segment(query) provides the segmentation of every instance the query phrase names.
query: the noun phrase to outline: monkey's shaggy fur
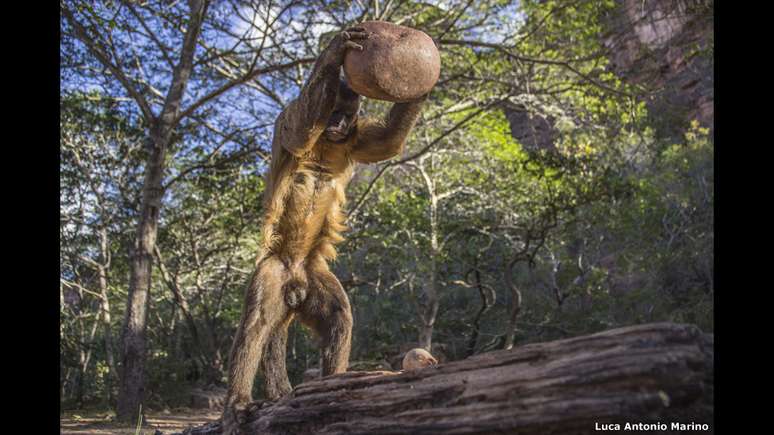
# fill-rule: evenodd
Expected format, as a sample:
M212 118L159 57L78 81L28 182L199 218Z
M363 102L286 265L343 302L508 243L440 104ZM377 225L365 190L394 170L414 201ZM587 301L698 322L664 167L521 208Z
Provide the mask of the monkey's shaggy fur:
M230 357L229 386L223 417L224 434L237 433L243 409L250 400L255 375L260 363L265 379L265 395L270 400L277 400L291 391L285 365L287 328L295 317L315 331L321 339L321 376L346 371L351 347L352 314L347 295L338 280L329 270L327 262L336 256L334 245L343 240L344 216L341 210L345 200L345 188L350 180L355 162L371 163L387 159L399 154L419 115L422 100L394 105L387 120L359 119L360 97L340 81L340 71L346 49L358 46L351 41L366 38L367 34L356 27L336 37L318 59L310 77L299 97L288 105L275 122L271 164L264 196L263 242L252 277L246 290L242 317L233 344Z

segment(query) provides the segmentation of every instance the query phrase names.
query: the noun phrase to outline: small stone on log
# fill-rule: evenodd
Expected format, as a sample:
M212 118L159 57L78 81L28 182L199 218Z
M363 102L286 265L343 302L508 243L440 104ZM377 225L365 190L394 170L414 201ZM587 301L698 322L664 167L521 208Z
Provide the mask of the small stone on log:
M438 361L428 352L424 349L420 348L416 348L407 352L402 362L402 366L403 370L415 370L424 368L430 366L434 366L438 364Z

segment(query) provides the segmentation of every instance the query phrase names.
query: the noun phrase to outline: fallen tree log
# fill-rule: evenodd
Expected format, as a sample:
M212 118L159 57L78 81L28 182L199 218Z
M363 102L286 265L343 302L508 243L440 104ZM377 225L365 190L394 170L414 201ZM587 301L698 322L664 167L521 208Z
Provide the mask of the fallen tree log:
M713 337L690 325L659 323L615 329L595 334L482 354L466 359L412 372L349 372L298 385L290 396L273 404L254 404L243 428L247 434L480 434L503 433L534 434L590 434L614 424L661 424L655 432L677 431L673 423L689 425L680 428L696 429L695 424L706 424L705 433L713 433ZM220 434L219 422L184 431L190 435Z

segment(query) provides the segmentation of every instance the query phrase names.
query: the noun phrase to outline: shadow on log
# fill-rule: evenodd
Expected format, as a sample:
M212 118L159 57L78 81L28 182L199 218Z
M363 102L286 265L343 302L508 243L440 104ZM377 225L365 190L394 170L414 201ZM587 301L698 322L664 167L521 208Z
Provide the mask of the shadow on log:
M246 434L482 434L502 433L535 434L575 434L596 433L595 425L635 423L664 423L668 430L651 432L671 432L673 423L707 424L710 429L701 433L713 433L713 337L690 325L658 323L616 329L590 335L544 343L531 344L509 350L492 352L414 372L349 372L298 385L291 396L272 404L255 403L243 428ZM185 430L184 434L199 435L220 434L219 423L212 423L201 427Z

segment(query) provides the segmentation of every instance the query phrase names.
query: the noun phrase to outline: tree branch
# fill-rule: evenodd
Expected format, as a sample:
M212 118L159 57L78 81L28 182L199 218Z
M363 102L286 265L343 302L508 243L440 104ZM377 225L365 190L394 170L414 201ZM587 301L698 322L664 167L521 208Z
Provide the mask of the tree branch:
M148 124L152 124L155 118L150 106L146 100L134 87L123 71L111 62L109 57L94 39L89 36L88 32L74 17L71 11L67 7L62 7L61 11L67 22L71 25L75 32L75 37L87 46L89 50L97 59L101 63L111 71L111 72L122 85L138 105L145 120Z
M284 64L271 66L259 69L255 69L239 78L229 82L219 88L212 91L194 103L190 105L187 109L180 113L176 119L178 122L182 119L192 114L199 108L208 102L218 97L238 85L246 82L254 78L259 75L285 69L292 68L298 65L314 62L317 58L313 57L307 57Z

